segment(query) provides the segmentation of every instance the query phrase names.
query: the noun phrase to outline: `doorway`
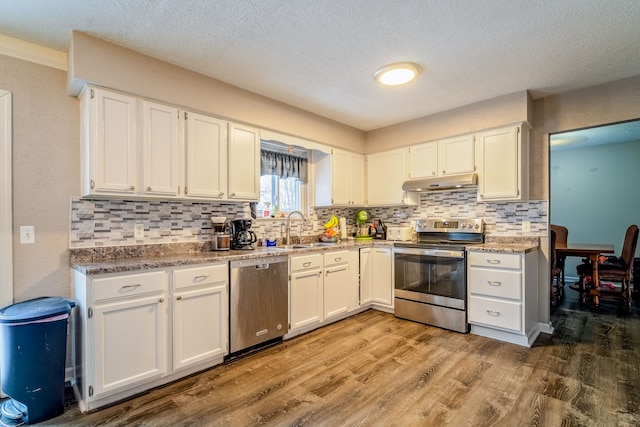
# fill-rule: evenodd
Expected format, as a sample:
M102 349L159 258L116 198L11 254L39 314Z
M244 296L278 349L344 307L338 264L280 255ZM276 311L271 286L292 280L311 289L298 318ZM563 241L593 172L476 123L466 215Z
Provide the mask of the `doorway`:
M614 244L616 255L620 254L626 229L629 225L640 223L640 192L637 187L640 177L640 120L635 120L558 133L550 135L549 166L550 179L549 206L550 223L566 226L569 230L568 241L572 243L585 243ZM568 284L577 280L576 266L582 261L577 258L567 258L565 272Z

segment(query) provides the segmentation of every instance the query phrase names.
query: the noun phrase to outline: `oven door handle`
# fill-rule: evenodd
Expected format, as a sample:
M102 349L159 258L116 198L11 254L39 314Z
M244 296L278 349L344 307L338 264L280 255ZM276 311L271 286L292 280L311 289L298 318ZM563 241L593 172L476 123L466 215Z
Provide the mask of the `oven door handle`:
M414 255L433 256L441 257L460 258L464 258L464 251L451 250L439 249L431 249L409 248L393 248L394 253Z

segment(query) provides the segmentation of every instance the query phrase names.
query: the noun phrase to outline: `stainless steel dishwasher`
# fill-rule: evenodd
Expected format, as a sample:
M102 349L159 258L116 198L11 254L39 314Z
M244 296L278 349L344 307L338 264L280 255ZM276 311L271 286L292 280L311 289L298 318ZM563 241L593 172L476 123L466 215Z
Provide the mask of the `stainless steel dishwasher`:
M238 260L230 262L230 353L235 353L284 336L288 331L288 256L274 256L255 259Z

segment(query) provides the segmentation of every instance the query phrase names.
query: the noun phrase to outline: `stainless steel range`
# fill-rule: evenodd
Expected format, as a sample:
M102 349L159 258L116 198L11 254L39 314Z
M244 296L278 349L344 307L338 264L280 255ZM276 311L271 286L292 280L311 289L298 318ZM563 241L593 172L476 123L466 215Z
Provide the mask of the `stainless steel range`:
M484 225L482 219L418 219L415 224L417 235L417 242L394 243L395 291L395 316L464 333L469 331L466 312L467 304L466 265L465 246L484 243Z

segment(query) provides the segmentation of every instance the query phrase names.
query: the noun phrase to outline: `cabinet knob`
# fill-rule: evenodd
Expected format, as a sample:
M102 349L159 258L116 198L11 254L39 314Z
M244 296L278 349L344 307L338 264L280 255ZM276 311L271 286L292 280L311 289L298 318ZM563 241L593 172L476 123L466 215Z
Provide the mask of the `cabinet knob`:
M135 186L131 185L133 186L130 186L130 190L133 191L135 190Z
M444 170L443 169L442 174L445 174L447 172Z
M162 303L164 302L164 298L160 298L159 302Z
M218 196L221 197L224 195L224 192L219 192Z
M151 187L147 187L146 190L147 191L149 192L152 191Z
M432 171L432 175L435 176L436 175L436 171Z
M234 192L235 193L230 193L230 197L235 197L236 193Z
M177 298L177 300L181 300L182 297L181 296L177 296L176 300Z

